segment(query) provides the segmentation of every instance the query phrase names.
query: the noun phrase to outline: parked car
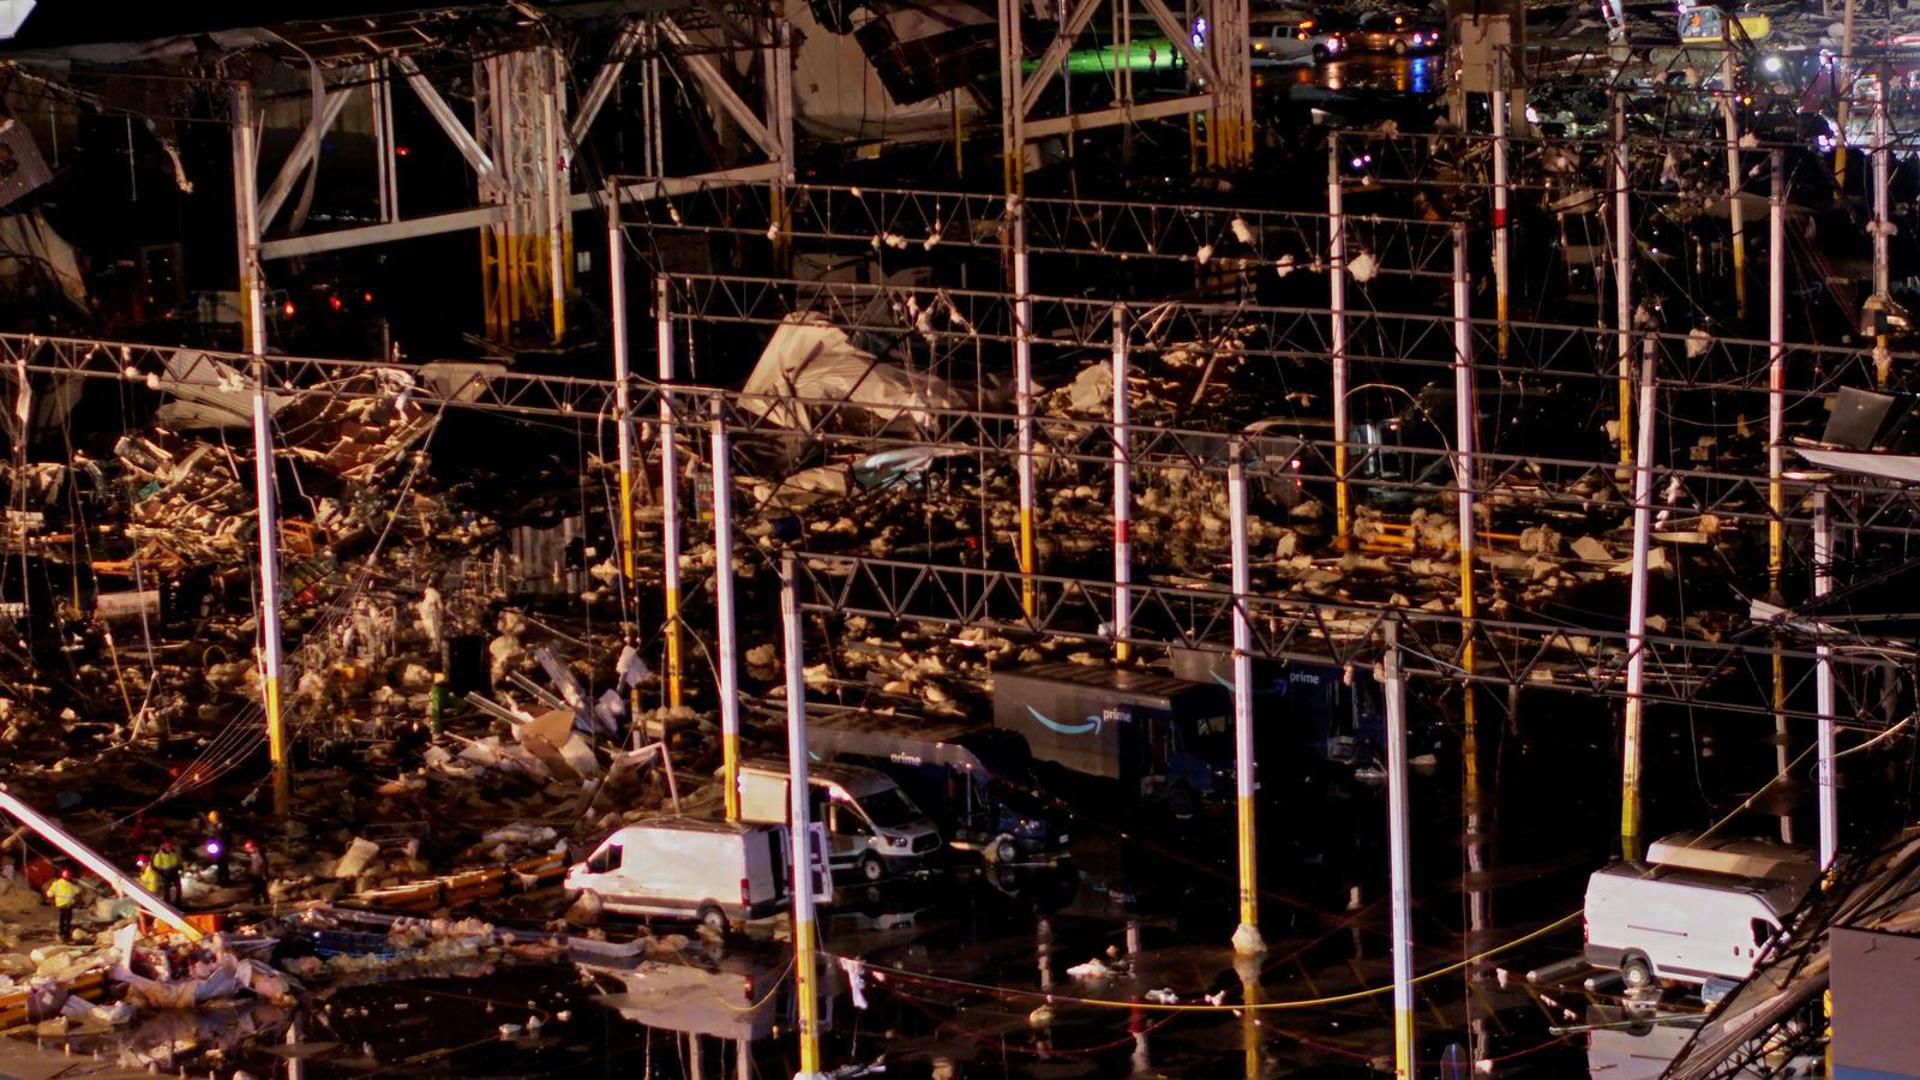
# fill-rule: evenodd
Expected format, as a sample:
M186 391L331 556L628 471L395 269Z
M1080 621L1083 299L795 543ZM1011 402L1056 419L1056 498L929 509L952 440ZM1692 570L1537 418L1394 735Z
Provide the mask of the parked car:
M1323 62L1336 58L1345 47L1341 35L1327 31L1311 17L1276 13L1252 15L1248 33L1254 59L1283 63L1300 63Z
M1362 15L1351 30L1343 35L1344 45L1351 50L1391 54L1402 57L1441 49L1444 36L1439 28L1423 22L1416 15L1379 11Z
M789 835L784 825L730 823L683 818L665 818L620 828L607 837L585 861L570 867L564 882L568 893L591 893L607 910L628 915L690 919L723 934L734 924L784 912L790 902ZM831 876L822 871L824 840L817 831L809 847L814 851L816 900L832 902Z
M817 765L809 768L809 820L826 826L830 865L836 870L856 870L867 882L876 882L893 872L919 866L943 846L936 826L890 777L875 770L845 765ZM741 816L745 821L786 825L790 817L787 763L769 760L743 762L739 773Z

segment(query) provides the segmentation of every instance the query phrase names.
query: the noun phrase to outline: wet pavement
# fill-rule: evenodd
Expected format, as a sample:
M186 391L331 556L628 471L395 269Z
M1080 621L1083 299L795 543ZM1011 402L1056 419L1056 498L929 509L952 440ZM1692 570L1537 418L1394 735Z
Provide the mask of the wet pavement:
M1060 866L1019 868L958 863L944 872L861 887L845 882L823 923L828 1063L844 1069L884 1062L887 1077L1369 1076L1391 1059L1383 795L1366 783L1334 778L1302 792L1264 791L1261 924L1270 951L1255 962L1236 961L1227 940L1235 922L1231 816L1209 808L1184 821L1145 811L1125 821L1072 813L1073 860ZM586 965L495 952L421 977L356 985L317 985L296 1010L239 1005L153 1017L121 1032L51 1041L49 1049L134 1070L307 1078L373 1076L788 1076L795 1070L792 983L785 923L768 919L724 944L690 940L682 950ZM1554 766L1566 733L1494 747L1484 775L1501 803L1540 807L1537 768L1551 769L1569 814L1512 823L1489 870L1464 875L1458 760L1445 757L1416 781L1416 972L1422 1075L1441 1076L1448 1060L1489 1060L1493 1076L1584 1076L1590 1037L1550 1029L1584 1022L1592 997L1574 988L1527 988L1524 970L1575 954L1577 923L1471 969L1462 958L1537 930L1577 906L1584 876L1605 854L1569 849L1560 836L1605 834L1579 819L1584 802L1605 805L1606 773L1571 779ZM538 925L566 905L552 888L483 914L503 924ZM1469 927L1468 885L1489 890L1483 930ZM643 932L637 923L610 919L602 929L615 940ZM1611 1055L1634 1032L1608 1029L1597 1052ZM1505 788L1497 759L1527 770ZM687 933L666 923L655 934Z

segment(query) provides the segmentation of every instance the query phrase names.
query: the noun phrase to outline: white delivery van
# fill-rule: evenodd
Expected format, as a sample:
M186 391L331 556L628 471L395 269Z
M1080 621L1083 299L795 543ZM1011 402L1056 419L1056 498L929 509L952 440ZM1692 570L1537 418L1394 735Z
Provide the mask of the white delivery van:
M887 775L872 769L840 765L812 765L809 769L809 820L825 825L830 865L835 869L856 869L867 882L878 881L890 872L920 864L943 844L935 825ZM768 759L744 762L739 772L741 817L744 821L785 825L789 819L787 763Z
M1807 889L1804 881L1742 876L1670 865L1615 863L1591 874L1585 897L1585 958L1597 967L1620 970L1629 988L1640 989L1658 979L1702 983L1709 979L1744 980L1752 971L1756 960L1778 934Z
M789 834L784 825L733 823L682 818L664 818L616 829L586 860L569 868L564 887L571 893L592 893L607 910L627 915L688 918L724 934L732 924L779 913L787 908L790 899ZM823 830L815 830L812 844L816 900L832 901L831 877L825 866L826 841Z

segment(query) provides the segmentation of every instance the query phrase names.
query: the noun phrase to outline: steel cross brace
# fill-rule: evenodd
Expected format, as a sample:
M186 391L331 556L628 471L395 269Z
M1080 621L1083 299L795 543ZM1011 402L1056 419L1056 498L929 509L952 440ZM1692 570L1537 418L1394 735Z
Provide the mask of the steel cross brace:
M1386 618L1401 621L1409 673L1419 677L1623 697L1627 638L1624 630L1572 628L1481 617L1466 621L1449 614L1288 597L1255 596L1247 599L1256 655L1283 661L1372 666L1380 661L1378 630ZM1103 642L1111 640L1103 624L1110 617L1113 585L1107 581L1020 574L1017 570L948 566L837 554L802 553L799 591L804 610L952 627L976 626L1002 633L1027 633ZM1754 674L1771 661L1771 644L1708 643L1693 639L1648 637L1644 645L1653 661L1646 701L1772 717L1776 712L1755 681L1750 700L1708 696L1725 675L1751 660ZM1231 624L1234 601L1231 591L1134 583L1132 644L1153 647L1177 646L1219 653L1232 651L1224 630ZM1023 583L1031 579L1042 599L1030 618L1022 613ZM1481 662L1473 673L1463 672L1458 660L1469 635ZM1881 718L1860 711L1851 724L1865 731L1885 728ZM1846 662L1858 668L1884 667L1885 658L1849 656ZM1782 654L1811 663L1813 649L1794 646ZM1788 708L1786 715L1811 718L1810 712Z

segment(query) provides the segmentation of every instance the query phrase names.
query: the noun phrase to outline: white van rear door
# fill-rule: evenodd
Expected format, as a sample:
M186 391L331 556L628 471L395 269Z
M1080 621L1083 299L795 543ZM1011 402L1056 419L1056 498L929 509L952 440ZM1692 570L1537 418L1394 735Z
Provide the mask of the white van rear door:
M814 899L817 903L832 904L834 897L834 891L827 831L823 823L813 822L808 825L809 874Z

